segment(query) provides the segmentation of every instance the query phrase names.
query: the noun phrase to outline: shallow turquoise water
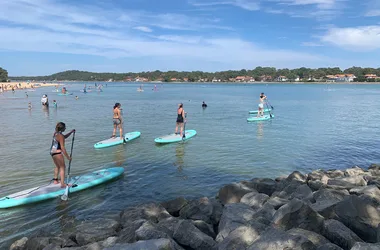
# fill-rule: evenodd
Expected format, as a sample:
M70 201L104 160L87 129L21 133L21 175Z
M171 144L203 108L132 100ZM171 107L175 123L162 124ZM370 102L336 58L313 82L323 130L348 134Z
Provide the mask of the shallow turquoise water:
M213 196L223 184L255 177L276 177L296 170L307 172L317 168L344 168L356 165L366 167L371 163L380 162L378 134L380 115L377 109L380 105L380 85L306 85L270 84L240 85L158 84L158 91L152 91L153 84L146 84L142 93L135 91L140 84L109 83L102 93L94 92L84 94L79 91L84 84L67 84L68 90L75 93L71 96L59 96L51 91L55 88L41 88L25 97L25 91L0 94L0 197L25 189L43 184L52 178L53 164L48 151L56 122L61 121L66 123L68 131L73 128L77 130L73 151L72 175L78 175L103 168L117 165L125 168L125 175L114 182L71 195L69 203L63 203L58 199L32 205L0 211L0 249L8 246L13 240L41 229L52 232L60 232L69 219L83 219L103 211L119 211L127 206L147 201L168 199L180 196L192 197ZM115 102L121 102L126 121L125 132L141 131L141 137L127 144L99 150L93 148L94 143L110 137L112 132L112 108ZM182 101L189 118L186 128L196 130L198 135L183 144L155 145L154 138L174 132L177 106ZM274 109L275 118L269 121L247 123L248 111L256 108L258 96L262 91L267 94ZM43 93L48 94L50 101L57 99L58 108L42 109L39 103ZM203 111L201 104L204 99L209 107ZM27 108L29 100L34 106L30 112ZM67 142L70 149L70 138Z

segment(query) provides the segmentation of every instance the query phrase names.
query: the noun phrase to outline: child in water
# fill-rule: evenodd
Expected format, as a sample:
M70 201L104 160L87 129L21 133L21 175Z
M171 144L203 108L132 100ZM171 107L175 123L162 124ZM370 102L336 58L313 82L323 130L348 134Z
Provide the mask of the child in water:
M56 100L53 100L53 107L57 107L57 103Z
M31 110L32 109L32 105L30 101L28 104L28 109Z
M78 100L78 96L75 96L75 99Z

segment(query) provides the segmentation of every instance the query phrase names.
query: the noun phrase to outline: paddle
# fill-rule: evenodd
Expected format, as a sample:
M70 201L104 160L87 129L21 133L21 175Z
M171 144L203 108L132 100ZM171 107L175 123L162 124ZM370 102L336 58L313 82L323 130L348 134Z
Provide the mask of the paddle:
M272 110L274 110L274 108L269 102L267 98L267 103L270 105Z
M268 103L266 101L266 106L267 106L269 113L271 119L272 117L272 115L270 110L269 109ZM273 108L272 107L272 109L273 109Z
M74 141L75 135L75 131L73 132L74 134L72 140L70 156L70 158L68 170L66 184L66 189L64 195L61 196L61 200L65 200L64 201L68 200L69 190L69 186L68 186L70 178L70 173L72 157Z
M186 129L185 131L186 122L187 114L185 111L185 119L184 124L183 135L182 139L185 139L186 137L185 133Z

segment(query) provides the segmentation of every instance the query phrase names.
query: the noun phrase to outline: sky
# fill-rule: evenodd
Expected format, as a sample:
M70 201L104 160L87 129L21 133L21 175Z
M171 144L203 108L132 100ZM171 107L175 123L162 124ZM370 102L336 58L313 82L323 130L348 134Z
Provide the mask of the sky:
M344 69L353 66L380 68L380 0L180 0L0 0L0 66L8 71L10 76L26 76L48 75L67 70L83 70L95 72L135 72L161 70L165 71L170 70L187 71L198 70L210 72L228 70L252 69L258 66L269 66L278 68L317 67L340 67Z

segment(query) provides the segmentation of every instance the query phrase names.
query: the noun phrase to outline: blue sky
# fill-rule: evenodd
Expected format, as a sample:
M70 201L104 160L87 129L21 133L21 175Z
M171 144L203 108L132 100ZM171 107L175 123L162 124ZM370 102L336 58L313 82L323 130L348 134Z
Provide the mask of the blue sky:
M0 67L6 68L11 76L26 75L45 75L72 69L85 70L97 72L134 72L158 70L190 70L217 71L231 69L249 69L259 66L273 66L278 68L315 67L336 67L347 68L352 66L373 67L380 68L380 1L376 0L361 1L357 0L111 0L0 0L1 13L0 18Z

